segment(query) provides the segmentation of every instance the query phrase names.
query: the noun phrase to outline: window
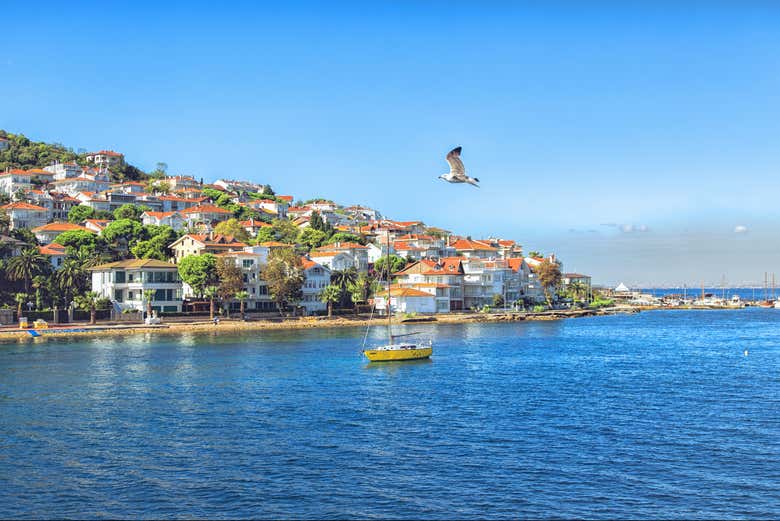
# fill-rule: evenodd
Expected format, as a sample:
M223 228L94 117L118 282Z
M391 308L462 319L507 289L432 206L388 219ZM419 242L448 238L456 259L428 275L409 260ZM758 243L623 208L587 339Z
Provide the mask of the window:
M125 283L125 272L123 271L119 271L115 272L115 277L114 282L117 283Z
M123 302L123 290L119 289L116 289L114 292L114 300L118 302Z
M252 267L254 263L255 262L251 259L244 259L243 262L243 268L247 269Z

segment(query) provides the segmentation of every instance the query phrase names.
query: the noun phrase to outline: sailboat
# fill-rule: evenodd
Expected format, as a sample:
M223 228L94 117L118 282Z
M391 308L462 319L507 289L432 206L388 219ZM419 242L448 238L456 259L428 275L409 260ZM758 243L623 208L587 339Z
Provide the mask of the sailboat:
M385 309L387 314L387 324L388 344L377 346L373 348L363 350L363 355L367 357L371 362L379 362L400 361L417 360L429 358L432 354L432 343L429 341L424 343L408 342L402 342L396 343L394 339L415 335L419 333L412 333L397 335L393 335L392 330L392 316L391 301L390 278L390 241L388 232L387 237L387 260L386 264L387 268L387 293ZM370 323L365 333L367 338Z

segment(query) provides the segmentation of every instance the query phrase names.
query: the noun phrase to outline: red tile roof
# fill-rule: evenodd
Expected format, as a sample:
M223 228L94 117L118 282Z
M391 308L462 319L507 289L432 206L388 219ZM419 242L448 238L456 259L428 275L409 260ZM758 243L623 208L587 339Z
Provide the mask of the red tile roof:
M183 213L208 213L229 214L233 213L228 210L218 207L214 205L206 204L202 204L180 211Z
M0 207L1 208L7 210L18 210L41 211L45 212L48 210L42 207L24 202L14 202Z
M52 222L32 229L32 233L45 232L62 232L74 230L79 230L86 231L91 233L95 233L94 231L82 226L66 222Z

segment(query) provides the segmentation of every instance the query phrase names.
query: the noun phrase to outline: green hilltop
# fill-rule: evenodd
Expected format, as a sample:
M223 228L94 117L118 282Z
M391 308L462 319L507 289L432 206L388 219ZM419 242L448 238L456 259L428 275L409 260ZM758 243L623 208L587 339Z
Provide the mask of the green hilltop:
M79 155L71 148L58 143L49 143L32 141L23 134L14 134L0 129L0 138L7 138L8 147L0 151L0 172L9 169L21 169L42 168L57 162L75 162L83 166L87 165L83 154ZM126 163L118 166L111 167L110 172L112 180L116 181L131 180L147 180L150 176L135 166Z

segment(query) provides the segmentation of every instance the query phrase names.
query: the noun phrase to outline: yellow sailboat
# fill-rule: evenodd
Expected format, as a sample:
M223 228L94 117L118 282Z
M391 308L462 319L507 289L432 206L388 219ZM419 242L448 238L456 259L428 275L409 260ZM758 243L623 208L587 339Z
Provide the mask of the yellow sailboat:
M392 335L392 315L390 285L389 233L388 235L387 282L387 293L385 309L388 317L387 330L389 340L388 344L377 346L373 348L363 350L363 355L367 357L371 362L384 362L417 360L429 358L432 354L432 345L430 340L424 343L405 342L395 343L396 338L415 335L418 333L413 333L398 335Z

